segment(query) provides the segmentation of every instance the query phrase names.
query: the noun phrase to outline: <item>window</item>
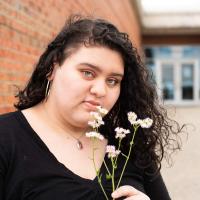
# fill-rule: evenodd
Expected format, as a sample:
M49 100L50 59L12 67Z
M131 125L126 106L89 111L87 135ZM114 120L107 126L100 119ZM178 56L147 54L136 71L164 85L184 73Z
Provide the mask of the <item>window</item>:
M182 87L182 99L193 99L194 97L194 90L193 92L194 86L194 66L191 64L182 64L182 72L181 74L182 78L181 76L182 81L181 85Z
M198 46L149 46L145 48L145 54L147 55L146 64L153 73L154 75L154 79L157 85L158 91L159 96L163 99L165 103L189 105L200 104L200 47Z
M162 67L161 72L162 70L162 88L163 98L164 100L169 99L171 100L174 99L174 80L173 65L171 64L163 64Z

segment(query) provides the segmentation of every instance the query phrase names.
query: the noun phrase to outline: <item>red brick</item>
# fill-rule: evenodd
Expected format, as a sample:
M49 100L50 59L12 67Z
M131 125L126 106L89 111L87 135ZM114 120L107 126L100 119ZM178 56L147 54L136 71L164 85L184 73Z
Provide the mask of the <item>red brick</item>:
M0 114L6 113L9 112L15 111L15 110L14 106L4 106L0 107Z
M14 102L16 102L16 98L13 96L15 95L3 96L0 95L0 103L1 107L3 105L13 105Z
M17 91L15 85L14 87L14 83L12 84L8 82L4 82L4 84L0 84L0 94L13 94Z

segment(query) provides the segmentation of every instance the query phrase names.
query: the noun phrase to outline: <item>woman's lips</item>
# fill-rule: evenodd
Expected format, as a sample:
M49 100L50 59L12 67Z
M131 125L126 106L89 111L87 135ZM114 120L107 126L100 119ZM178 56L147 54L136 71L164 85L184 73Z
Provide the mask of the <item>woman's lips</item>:
M85 101L84 104L87 109L91 111L97 111L97 106L101 104L95 102Z

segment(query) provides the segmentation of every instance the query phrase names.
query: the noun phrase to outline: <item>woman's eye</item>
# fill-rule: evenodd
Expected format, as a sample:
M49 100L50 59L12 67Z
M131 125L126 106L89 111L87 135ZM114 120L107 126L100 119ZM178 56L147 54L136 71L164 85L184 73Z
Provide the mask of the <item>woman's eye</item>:
M93 78L94 76L94 74L92 72L88 71L82 71L83 75L88 78Z
M107 81L110 86L114 86L118 84L119 82L119 80L115 79L110 79Z

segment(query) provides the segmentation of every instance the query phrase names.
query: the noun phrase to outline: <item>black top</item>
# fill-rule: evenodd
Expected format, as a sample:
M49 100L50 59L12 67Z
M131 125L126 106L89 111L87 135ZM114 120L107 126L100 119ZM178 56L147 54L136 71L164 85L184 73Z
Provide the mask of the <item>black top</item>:
M104 200L105 198L98 183L97 177L93 180L83 178L79 176L71 171L58 161L38 135L31 127L21 111L18 111L1 115L0 116L0 199L5 200L57 200L81 200L85 199L92 200ZM169 200L170 198L167 191L160 174L152 180L147 177L137 168L129 161L124 176L120 185L130 185L147 194L151 200ZM112 187L110 180L106 180L105 175L106 169L104 165L102 165L100 171L103 175L101 179L107 194L110 196ZM119 156L118 163L118 167L115 174L116 180L118 179L124 162L124 157ZM110 161L105 155L105 160L111 170Z

